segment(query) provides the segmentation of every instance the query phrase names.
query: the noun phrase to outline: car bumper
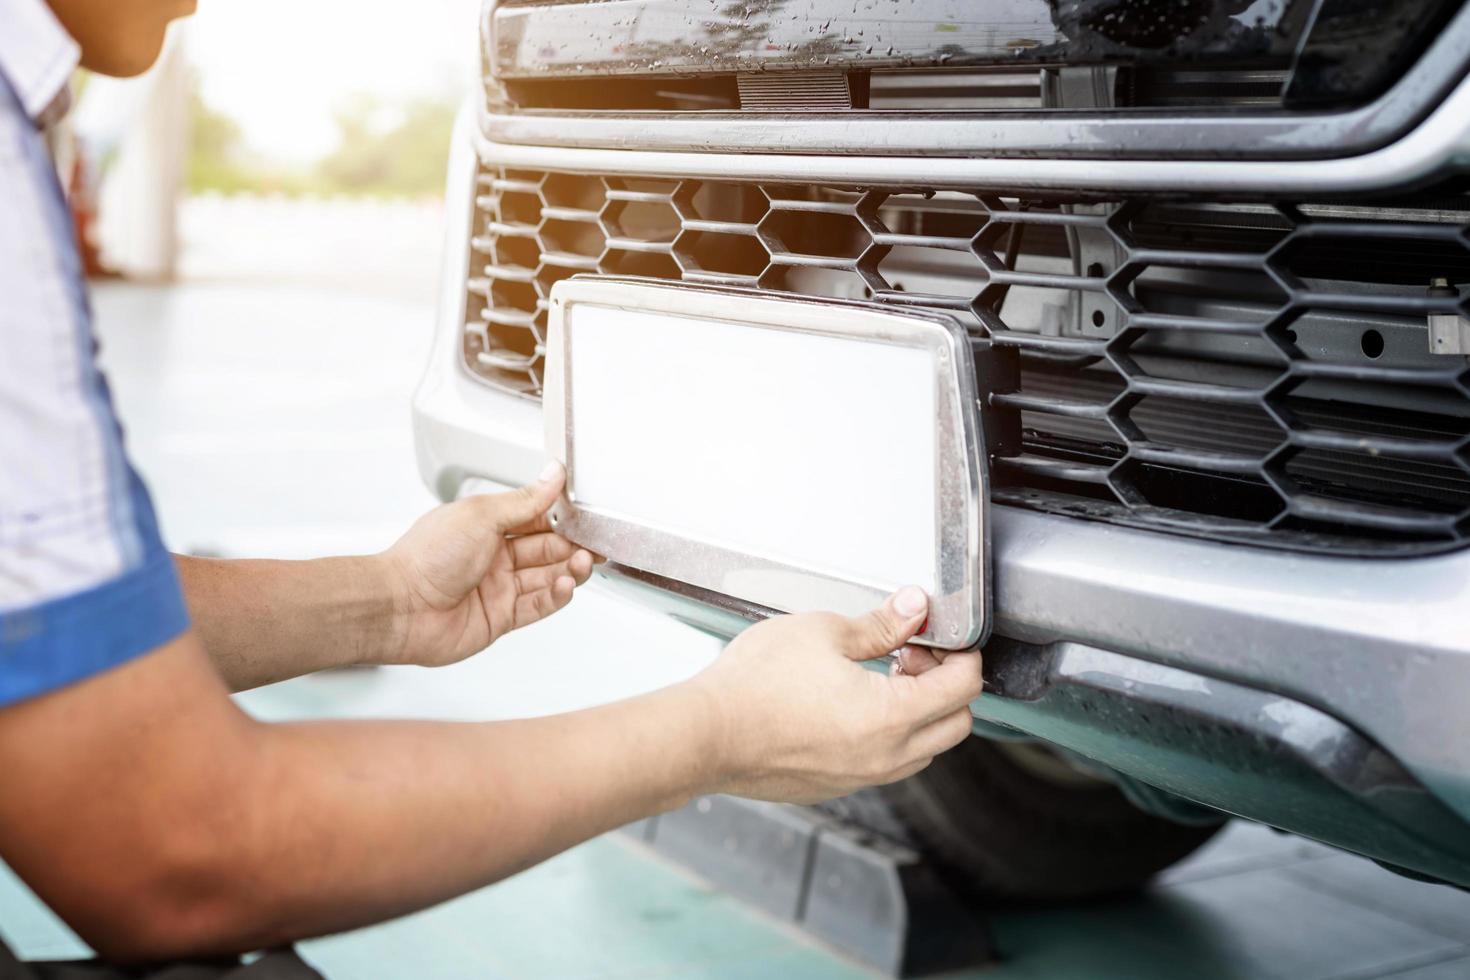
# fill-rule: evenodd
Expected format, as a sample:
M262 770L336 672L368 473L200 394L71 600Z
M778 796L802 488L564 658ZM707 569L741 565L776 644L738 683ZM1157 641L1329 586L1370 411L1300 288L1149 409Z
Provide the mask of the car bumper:
M1357 559L1293 554L1210 542L997 506L992 515L995 636L988 652L991 694L974 705L977 717L1065 745L1126 774L1191 798L1470 885L1470 846L1447 866L1423 859L1442 840L1470 839L1470 611L1470 551L1415 559ZM433 361L415 398L415 425L421 474L442 498L451 499L470 476L512 484L534 478L544 456L539 405L476 382L462 366L460 343L475 151L467 118L456 141L455 172L448 214L465 216L465 225L449 222L439 331ZM759 611L625 570L611 570L644 600L704 630L730 636ZM1270 790L1282 751L1327 793L1316 808ZM1344 817L1343 799L1367 809L1362 819ZM1254 773L1259 785L1244 788L1237 779Z

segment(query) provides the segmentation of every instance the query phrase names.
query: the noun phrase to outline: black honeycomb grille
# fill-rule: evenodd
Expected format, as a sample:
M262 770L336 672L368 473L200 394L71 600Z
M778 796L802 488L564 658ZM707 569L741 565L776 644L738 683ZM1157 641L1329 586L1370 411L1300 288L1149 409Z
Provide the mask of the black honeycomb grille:
M1470 359L1430 351L1428 318L1470 316L1470 303L1455 286L1470 281L1470 198L1371 205L1232 205L1199 202L1040 200L1001 195L671 180L494 170L481 174L464 344L467 365L486 382L534 399L540 395L548 296L555 281L584 272L750 287L949 311L969 324L976 339L1015 359L1019 382L989 395L986 411L1015 420L1020 434L991 459L996 496L1008 502L1086 517L1261 544L1342 553L1420 553L1470 542Z

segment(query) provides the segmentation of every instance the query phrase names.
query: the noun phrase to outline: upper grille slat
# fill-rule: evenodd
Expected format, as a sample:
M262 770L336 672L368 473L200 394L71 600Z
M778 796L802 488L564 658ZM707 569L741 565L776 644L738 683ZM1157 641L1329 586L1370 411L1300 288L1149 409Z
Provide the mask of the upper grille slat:
M1054 335L1032 334L1008 331L992 331L991 340L999 346L1075 357L1101 358L1107 349L1105 341L1081 337L1073 337Z
M1107 483L1108 467L1072 462L1067 460L1024 453L1017 456L1000 458L995 461L1004 468L1053 480L1090 484L1101 486Z
M1239 453L1186 449L1176 446L1155 444L1147 441L1136 441L1130 444L1128 455L1131 459L1168 466L1179 466L1195 470L1245 476L1252 475L1260 470L1263 461L1261 457Z
M1159 396L1210 404L1249 405L1258 403L1264 393L1257 390L1190 381L1185 381L1143 376L1131 378L1130 387L1135 394Z
M684 231L747 236L755 236L757 232L756 224L739 222L694 218L687 218L682 221L682 227Z
M1444 441L1378 436L1310 429L1294 429L1288 436L1290 444L1299 448L1345 453L1364 453L1377 457L1388 457L1398 460L1405 460L1453 463L1453 456L1460 441L1454 440Z
M874 290L871 298L891 305L916 306L962 313L970 311L970 301L964 297L946 296L935 294L915 292L907 292L884 289Z
M535 239L537 231L537 225L519 222L493 221L487 222L486 229L487 233L496 237L516 237L530 239Z
M669 194L657 191L643 191L618 187L608 186L604 190L605 198L609 201L619 201L641 203L663 203L669 199Z
M540 395L550 290L557 280L580 273L639 276L945 311L968 326L978 344L1019 362L1019 389L989 391L984 410L1019 420L1020 441L992 460L995 496L1007 502L1080 516L1258 544L1342 553L1411 553L1470 544L1470 359L1432 355L1428 345L1428 315L1470 315L1470 297L1427 292L1431 276L1459 283L1470 274L1470 201L1451 198L1428 203L1276 204L1030 199L1017 195L653 179L489 170L481 176L465 332L465 364L486 382L534 399Z
M1152 329L1245 335L1260 335L1262 324L1258 321L1232 320L1140 312L1132 312L1129 316L1129 325L1136 329Z
M706 285L745 287L753 287L759 284L759 276L728 273L715 273L698 270L685 271L682 277L682 281Z
M478 363L495 370L518 371L528 371L532 366L537 354L518 354L506 351L482 352L477 356Z
M662 254L672 254L672 242L667 241L647 240L613 236L608 238L606 244L608 249L615 251L638 252Z
M536 325L536 315L521 310L485 307L479 311L479 316L485 323L530 330Z
M543 265L572 271L595 272L599 270L599 257L591 255L580 255L575 253L556 251L548 251L543 253Z
M487 277L505 281L529 283L534 281L537 270L533 267L514 265L505 265L494 263L489 263L482 268Z
M771 264L790 266L802 266L821 269L848 270L852 267L851 260L840 256L823 256L796 252L778 251L772 251L769 256Z
M1346 523L1369 527L1377 530L1410 534L1450 533L1453 529L1454 515L1425 515L1406 513L1403 509L1376 504L1344 501L1311 494L1297 494L1289 503L1291 514L1323 522Z
M989 405L1021 411L1035 411L1064 417L1103 420L1107 417L1108 405L1070 398L1017 392L1005 392L992 395L989 400Z
M543 220L558 220L587 223L597 223L599 216L599 210L592 210L570 207L544 205L541 211Z
M493 192L500 193L514 192L516 193L535 194L539 193L540 185L540 180L531 180L492 176L486 183Z

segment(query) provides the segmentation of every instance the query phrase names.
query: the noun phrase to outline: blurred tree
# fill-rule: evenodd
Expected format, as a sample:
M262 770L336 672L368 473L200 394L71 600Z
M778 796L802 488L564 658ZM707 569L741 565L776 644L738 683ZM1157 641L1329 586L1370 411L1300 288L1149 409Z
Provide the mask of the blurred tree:
M456 109L450 101L419 100L400 107L385 106L369 97L356 97L336 115L341 138L338 147L317 165L317 176L322 184L338 192L390 196L425 196L441 194Z
M210 191L226 193L261 189L265 182L263 174L248 160L241 130L234 120L214 110L205 103L196 89L190 94L191 136L184 184L190 194Z
M295 169L283 169L262 161L251 152L236 121L213 109L196 92L191 95L192 133L186 180L187 192L277 192L289 194L344 194L389 197L421 197L441 194L456 107L450 100L423 99L402 106L386 105L368 96L358 96L346 103L335 117L339 133L338 146L320 162Z

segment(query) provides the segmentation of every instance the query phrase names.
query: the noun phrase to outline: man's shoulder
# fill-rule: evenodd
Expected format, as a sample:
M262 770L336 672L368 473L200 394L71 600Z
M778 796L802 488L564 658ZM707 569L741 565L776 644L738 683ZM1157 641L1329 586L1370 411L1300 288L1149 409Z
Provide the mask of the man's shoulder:
M186 628L187 618L172 564L161 543L147 493L127 459L107 389L96 364L90 318L71 216L47 149L30 116L18 110L13 94L0 112L0 346L0 552L0 706L78 680L164 643Z
M23 110L4 78L0 75L0 198L8 220L0 222L0 240L28 238L35 230L34 221L44 219L49 197L55 193L54 178L56 173L45 137L31 117ZM43 241L30 240L31 250L54 245L49 236ZM0 268L0 276L14 275L13 263L5 256L5 266Z
M93 368L79 267L70 259L72 226L41 137L11 97L0 109L0 198L7 218L0 223L0 335L0 388L7 396L0 408L0 445L8 458L0 468L0 561L9 573L0 577L0 610L56 596L58 587L85 588L122 569L119 552L108 544L104 452L107 437L84 379ZM64 575L65 547L80 566L73 576ZM74 535L100 534L98 542L84 543Z
M26 161L29 155L27 145L32 139L40 141L40 134L36 132L32 120L22 112L0 78L0 194L4 195L8 206L12 190L31 184ZM5 233L10 222L0 223L0 234Z

